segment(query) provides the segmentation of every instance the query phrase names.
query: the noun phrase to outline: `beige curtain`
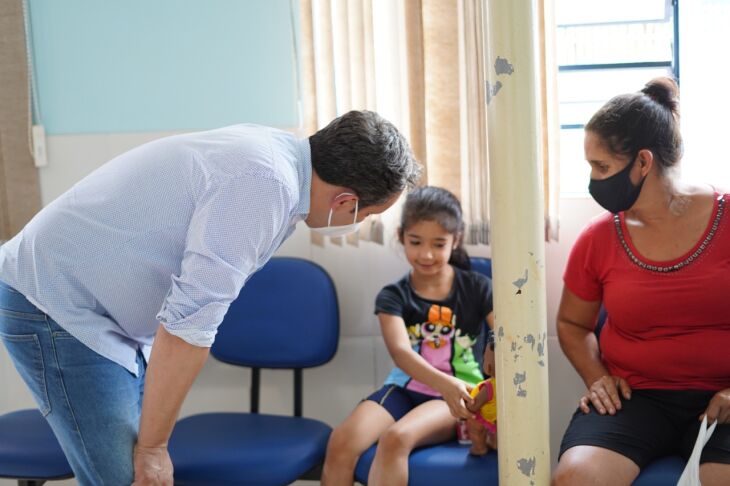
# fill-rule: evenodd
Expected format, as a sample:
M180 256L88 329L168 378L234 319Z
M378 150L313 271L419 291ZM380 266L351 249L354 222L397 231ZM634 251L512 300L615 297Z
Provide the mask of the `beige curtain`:
M423 45L425 88L425 120L427 156L424 162L428 169L428 184L443 187L452 191L457 197L461 197L461 181L462 177L460 145L460 72L459 46L460 42L459 13L459 0L423 0Z
M467 226L465 238L468 245L489 244L489 202L488 151L486 97L486 71L485 6L481 0L461 0L460 11L460 22L461 96L461 156L465 175L462 179L463 207Z
M426 129L425 69L424 42L423 5L421 0L405 0L404 17L406 38L408 85L407 93L409 110L408 114L410 123L409 130L409 142L416 158L423 163L422 181L424 185L428 177Z
M560 130L558 114L557 71L555 9L554 0L538 0L540 52L541 101L543 176L545 217L545 241L558 241L559 233L559 188L560 152L559 148Z
M17 233L33 216L41 208L41 202L38 175L30 150L30 139L29 135L30 119L29 84L26 57L26 44L22 0L7 0L0 2L0 80L0 241L8 239Z
M489 93L499 89L498 80L493 87L487 84L487 70L499 70L486 59L486 6L484 0L460 0L461 58L461 119L462 165L464 172L462 179L462 200L468 224L466 238L468 244L489 244L489 207L488 150L486 105ZM557 68L555 60L555 38L554 5L553 0L538 0L539 17L538 22L540 91L539 96L541 110L539 114L542 130L540 143L542 150L545 232L545 241L558 240L559 160L559 125L557 113Z
M487 70L493 68L486 59L485 0L300 0L302 31L302 102L306 135L313 133L338 115L352 109L374 109L395 124L408 138L415 155L424 166L423 183L447 188L460 197L468 225L466 239L469 244L489 244L489 196L487 122ZM545 14L541 17L540 35L542 90L543 149L546 219L546 237L557 238L557 118L555 108L554 31L551 0L539 0ZM383 243L383 221L379 218L371 218L370 224L360 232L359 239ZM312 241L323 245L323 240L313 233ZM348 243L357 244L358 236L348 238ZM341 240L334 239L333 243L342 244Z
M364 109L375 110L375 89L372 0L300 0L301 35L301 63L302 102L305 135L309 136L326 125L335 117L353 109ZM347 241L355 246L361 238L382 242L382 236L377 234L379 222L370 218L360 233L348 236ZM324 245L324 238L317 233L311 232L312 243ZM330 238L332 243L342 246L342 238Z

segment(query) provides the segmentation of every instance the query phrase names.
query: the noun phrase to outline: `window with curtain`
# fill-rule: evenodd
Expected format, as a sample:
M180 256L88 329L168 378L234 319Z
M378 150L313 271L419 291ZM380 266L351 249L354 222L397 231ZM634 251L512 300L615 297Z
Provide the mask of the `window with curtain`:
M638 91L651 78L665 75L678 77L676 0L615 0L608 2L601 0L556 0L556 40L557 48L561 162L560 180L561 196L588 196L589 167L584 158L583 148L584 126L596 110L612 97L619 94Z
M479 0L300 0L301 25L302 93L305 133L309 135L333 118L351 109L373 109L391 121L408 137L414 152L425 168L423 183L447 188L461 199L467 225L466 242L472 244L489 244L489 194L485 76L495 62L485 58L485 20L489 3ZM557 164L556 150L546 140L543 144L546 202L546 236L557 239L557 183L550 184L558 169L547 169ZM383 243L383 228L397 224L397 211L388 211L382 221L375 217L362 228L360 239ZM553 98L552 61L541 66L542 98ZM547 20L552 21L552 11L541 16L540 38L554 29L545 27ZM541 42L542 58L553 52L551 40ZM551 1L539 0L539 9L553 8ZM552 111L544 108L541 115L546 121ZM318 235L313 235L313 243L324 244ZM347 242L357 245L357 237L349 237ZM342 245L342 240L331 240L336 244Z
M460 196L462 185L461 176L460 119L460 9L464 2L472 3L477 0L300 0L301 28L302 94L305 134L311 134L334 118L352 109L373 109L390 121L406 135L417 158L425 167L423 183L444 186ZM397 211L390 211L382 217L368 218L359 235L348 237L348 243L357 244L359 238L383 244L385 227L396 226ZM325 243L314 233L311 240L318 245ZM341 245L342 239L331 239L332 244Z

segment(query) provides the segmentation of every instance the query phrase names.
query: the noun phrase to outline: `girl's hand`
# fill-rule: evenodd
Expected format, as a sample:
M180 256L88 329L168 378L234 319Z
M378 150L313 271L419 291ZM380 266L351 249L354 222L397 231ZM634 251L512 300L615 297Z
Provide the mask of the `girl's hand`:
M627 400L631 398L631 389L627 382L623 379L615 376L610 376L604 375L593 383L585 394L580 400L579 405L581 410L586 414L590 412L589 403L592 403L601 416L607 414L614 415L616 411L621 409L621 400L619 396L619 391L623 398Z
M134 449L134 457L133 462L134 466L135 478L131 486L173 486L173 466L168 451L166 447L147 447L136 445Z
M700 422L707 414L708 425L713 423L717 420L721 424L730 423L730 388L718 392L714 395L704 413L699 418Z
M469 393L472 387L459 379L452 376L445 376L445 380L438 390L449 407L451 415L457 418L467 419L475 415L467 409L467 405L472 404L472 399Z

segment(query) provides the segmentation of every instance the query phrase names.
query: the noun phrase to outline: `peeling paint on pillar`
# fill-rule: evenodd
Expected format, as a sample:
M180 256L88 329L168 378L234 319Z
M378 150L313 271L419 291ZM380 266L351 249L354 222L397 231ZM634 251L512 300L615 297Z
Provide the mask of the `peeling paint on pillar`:
M511 75L514 71L514 66L510 63L508 59L497 56L494 66L494 70L497 76L502 75ZM493 83L488 80L486 82L486 100L488 105L498 93L503 86L503 83L499 80Z
M536 338L533 334L529 334L522 339L525 343L530 345L530 350L533 352L537 351L537 363L544 368L545 364L544 358L545 354L545 344L547 333L540 333Z
M487 103L488 105L491 101L497 94L503 85L501 81L497 81L492 85L487 79L486 84L486 91Z
M530 345L531 346L531 350L534 351L536 341L534 336L533 334L529 334L523 338L524 342Z
M523 346L517 344L521 336L517 335L515 340L511 342L511 349L510 349L513 354L513 357L515 364L522 355L518 351L522 350Z
M546 341L547 333L541 333L540 340L537 345L538 360L538 364L543 367L545 366L544 355L545 357Z
M527 393L526 389L522 388L522 384L526 381L526 371L521 373L515 373L513 380L513 382L517 389L516 395L519 397L526 397Z
M517 461L517 467L523 475L527 476L531 480L529 484L534 485L534 481L532 480L535 474L536 463L536 459L534 456L530 458L522 458Z
M522 287L527 283L528 279L528 271L526 268L523 275L512 282L514 286L518 289L516 293L518 295L522 294Z
M514 72L514 68L513 64L511 64L507 58L503 58L498 55L494 65L495 73L498 75L506 74L507 75L512 75Z

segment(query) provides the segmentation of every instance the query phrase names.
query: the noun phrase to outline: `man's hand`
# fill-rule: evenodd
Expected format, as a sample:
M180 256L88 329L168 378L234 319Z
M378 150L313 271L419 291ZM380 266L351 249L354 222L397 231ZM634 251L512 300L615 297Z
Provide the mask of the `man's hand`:
M168 451L166 447L145 447L137 445L134 450L134 458L133 462L134 466L135 478L131 486L173 486L173 466Z
M132 486L173 486L173 468L167 448L167 444L183 401L195 378L204 364L209 352L209 348L194 346L171 334L160 324L155 338L145 376L144 395L138 437L134 452L135 481Z
M717 420L719 424L723 424L730 423L730 388L718 392L714 395L704 413L700 415L699 420L703 420L704 416L707 415L708 425L713 423Z
M610 376L604 375L593 383L579 402L580 409L586 414L590 412L589 403L593 404L599 414L603 415L607 413L613 416L621 407L621 400L619 396L619 391L623 398L627 400L631 398L631 389L627 382L623 379L615 376Z

